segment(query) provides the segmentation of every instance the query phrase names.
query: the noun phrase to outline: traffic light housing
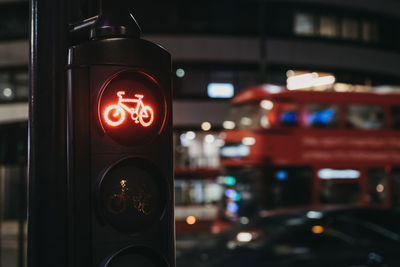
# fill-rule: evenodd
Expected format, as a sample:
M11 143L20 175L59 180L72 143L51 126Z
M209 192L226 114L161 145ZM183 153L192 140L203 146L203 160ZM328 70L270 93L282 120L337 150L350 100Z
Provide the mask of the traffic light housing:
M130 266L175 266L174 244L175 240L174 223L172 128L171 58L169 53L158 45L131 35L97 26L92 33L92 40L69 48L67 72L68 88L68 169L69 205L68 214L70 239L69 244L73 266L119 267Z

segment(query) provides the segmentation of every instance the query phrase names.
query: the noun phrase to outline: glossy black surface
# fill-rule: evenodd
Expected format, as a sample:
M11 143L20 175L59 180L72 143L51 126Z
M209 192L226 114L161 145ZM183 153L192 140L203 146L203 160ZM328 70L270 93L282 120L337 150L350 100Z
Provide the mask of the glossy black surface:
M194 249L177 249L177 263L181 266L307 266L398 266L400 246L400 215L389 211L369 209L341 209L343 210L325 211L300 211L277 215L273 215L263 218L253 218L248 225L239 225L227 232L197 240ZM238 233L249 233L252 237L250 241L246 242L238 240Z

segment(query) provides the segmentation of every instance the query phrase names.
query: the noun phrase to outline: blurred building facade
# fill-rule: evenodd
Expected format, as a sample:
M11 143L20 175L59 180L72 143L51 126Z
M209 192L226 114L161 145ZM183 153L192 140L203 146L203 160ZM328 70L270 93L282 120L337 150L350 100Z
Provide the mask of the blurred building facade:
M222 128L222 121L226 118L230 94L225 98L214 98L208 95L209 84L231 84L234 94L247 87L262 83L286 85L288 77L310 73L334 76L334 84L323 89L343 91L377 90L381 91L398 89L400 72L400 30L396 26L400 21L400 4L395 1L370 1L311 0L303 1L295 0L273 1L230 1L191 3L176 0L165 3L136 3L133 7L133 11L143 30L143 38L156 42L166 48L173 55L174 85L174 122L177 129L201 129L201 122L211 122L211 130ZM28 56L29 5L27 1L3 0L0 19L3 26L0 32L0 102L5 103L13 103L17 120L27 114L27 108L14 103L27 102L28 96ZM8 113L3 113L2 120L14 120Z

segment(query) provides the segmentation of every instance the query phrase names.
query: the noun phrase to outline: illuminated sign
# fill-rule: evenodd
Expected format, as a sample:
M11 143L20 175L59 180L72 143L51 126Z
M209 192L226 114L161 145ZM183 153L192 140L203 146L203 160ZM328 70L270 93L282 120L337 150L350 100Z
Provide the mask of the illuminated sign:
M207 90L208 96L211 98L229 98L233 97L234 93L234 86L230 83L210 83L209 85L208 83Z
M148 127L152 123L154 119L154 115L153 110L150 106L145 106L142 101L144 96L139 94L135 94L136 99L123 98L125 91L117 91L118 103L113 105L109 105L104 112L104 121L111 126L117 126L123 123L126 117L126 113L130 114L131 119L136 123L140 123L144 127ZM136 106L130 107L126 104L133 102Z
M327 180L332 179L357 179L360 177L360 173L358 170L348 169L332 169L327 168L323 169L320 169L317 174L319 178Z
M145 142L160 133L165 122L167 110L166 103L162 89L154 78L142 72L134 71L125 71L116 74L107 81L100 92L98 100L98 108L97 113L101 130L117 142L124 145L134 145Z

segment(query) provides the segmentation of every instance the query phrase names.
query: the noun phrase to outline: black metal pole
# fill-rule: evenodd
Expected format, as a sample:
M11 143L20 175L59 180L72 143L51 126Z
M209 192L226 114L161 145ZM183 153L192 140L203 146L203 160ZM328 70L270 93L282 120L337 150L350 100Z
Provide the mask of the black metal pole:
M2 248L2 237L1 232L2 234L3 213L3 205L5 197L4 190L4 186L3 182L5 178L5 168L4 166L0 166L0 267L2 267L2 260L3 262L2 255L2 251L1 246Z
M55 266L59 267L68 266L67 247L66 243L67 237L66 198L66 155L65 151L66 129L66 111L65 107L66 97L65 72L67 49L66 0L30 0L30 66L29 133L28 179L29 184L28 211L28 256L27 261L29 267L36 267Z
M25 226L24 228L26 217L26 164L22 164L20 163L18 167L19 171L19 189L20 195L19 193L18 208L19 212L18 217L18 267L24 267L25 265Z

